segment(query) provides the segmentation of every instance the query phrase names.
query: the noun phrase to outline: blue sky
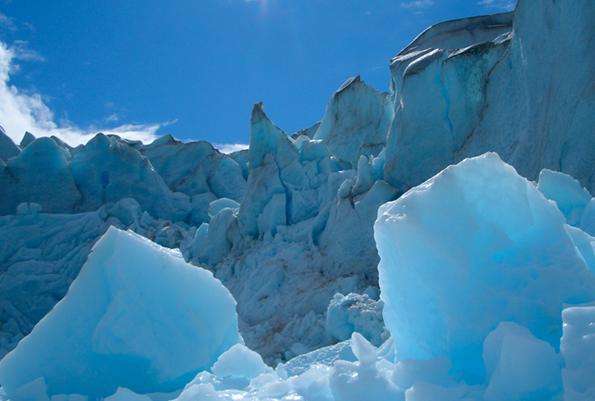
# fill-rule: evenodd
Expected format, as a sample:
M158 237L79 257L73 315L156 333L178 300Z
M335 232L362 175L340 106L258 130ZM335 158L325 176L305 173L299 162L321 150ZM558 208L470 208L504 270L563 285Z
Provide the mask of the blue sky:
M250 109L255 102L264 101L267 112L277 125L289 132L308 126L320 119L333 91L349 76L360 74L365 81L382 90L388 87L388 60L426 27L442 20L501 11L511 8L511 0L198 0L157 1L153 0L101 1L63 0L0 0L0 122L14 139L20 139L25 128L39 135L59 134L73 143L85 141L90 133L100 130L146 140L168 132L180 139L205 139L215 143L247 143Z

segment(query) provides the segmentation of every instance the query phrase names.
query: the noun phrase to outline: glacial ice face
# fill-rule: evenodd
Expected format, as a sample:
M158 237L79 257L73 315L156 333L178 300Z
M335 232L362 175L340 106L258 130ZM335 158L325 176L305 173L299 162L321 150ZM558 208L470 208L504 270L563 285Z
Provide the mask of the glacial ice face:
M331 203L326 216L325 224L318 237L318 245L322 252L327 255L334 263L325 271L327 275L340 275L346 272L353 272L362 274L373 282L377 282L377 270L370 267L375 267L379 258L377 252L372 243L373 231L372 223L375 219L378 208L382 204L395 198L397 191L383 180L377 180L365 194L353 195L353 181L346 178L338 191L337 198Z
M237 151L230 154L229 155L232 159L236 161L240 167L242 172L242 175L245 180L247 180L249 172L248 161L249 156L249 152L248 148L243 150Z
M105 221L97 212L73 215L27 214L0 217L0 322L0 358L16 346L17 342L32 330L33 326L62 298L79 271L96 239L108 228Z
M327 145L330 152L340 161L352 167L356 166L360 155L375 156L381 151L385 144L387 132L392 118L392 107L387 93L381 93L364 83L359 76L348 78L332 96L320 125L313 138L321 140Z
M595 293L595 277L587 268L565 228L564 218L552 202L547 201L534 185L518 175L495 154L491 153L463 161L447 168L437 175L394 201L380 207L374 233L381 260L379 266L381 298L384 302L384 320L395 341L398 359L423 359L446 357L452 362L454 371L467 380L476 381L484 377L481 351L482 339L502 321L511 321L526 327L539 339L547 342L556 348L562 333L560 314L564 305L590 301Z
M187 257L196 263L200 264L215 265L223 260L229 254L232 247L234 239L238 236L237 213L237 209L225 208L217 213L209 223L203 223L196 231L193 238L188 247L190 248Z
M272 123L264 113L262 104L256 104L252 110L250 141L248 189L240 209L239 220L242 231L248 235L259 237L265 234L275 234L277 225L287 225L289 206L285 187L281 181L281 171L292 165L298 158L297 149L294 145L292 139Z
M485 103L484 84L489 74L505 52L509 40L506 34L511 28L511 14L494 15L444 22L428 29L391 60L392 87L394 94L395 117L392 124L386 150L385 176L388 181L402 191L420 183L456 160L457 155L471 138L478 123Z
M10 137L5 133L4 129L0 125L0 161L7 162L11 158L18 155L20 152L20 148L16 145L14 143Z
M21 140L20 144L20 148L23 149L26 147L36 139L34 135L31 133L27 131Z
M166 218L172 220L184 220L190 209L188 196L180 193L172 193L163 180L155 170L147 158L143 157L137 150L117 138L98 134L81 149L74 154L71 164L72 173L82 196L81 210L94 210L106 203L129 197L136 199L144 210L148 211L153 216Z
M172 191L184 193L191 196L209 192L213 194L218 198L225 197L238 201L242 199L246 186L246 182L243 176L242 169L238 163L230 157L219 152L209 142L201 141L184 143L176 140L172 136L167 135L141 148L141 152L147 157Z
M140 393L171 391L180 388L199 371L209 368L225 350L241 340L238 330L234 299L224 287L206 270L187 264L177 252L163 248L136 234L111 227L95 245L86 263L66 295L17 347L0 361L0 381L8 395L18 401L22 387L39 378L44 380L48 394L81 394L93 397L104 397L112 394L121 386Z
M0 181L5 181L0 199L0 214L14 214L18 204L22 202L34 202L40 204L45 212L58 212L71 211L79 204L81 197L71 173L69 164L71 156L68 151L62 148L51 138L43 137L34 141L19 154L8 161L3 175L0 171Z
M248 189L242 202L238 216L242 234L255 238L270 237L276 234L278 226L293 225L316 216L328 198L327 186L330 174L339 169L336 161L331 160L325 145L319 141L302 136L295 141L272 123L265 114L262 104L256 104L253 110L251 124Z
M589 0L552 2L548 0L529 1L519 0L511 31L509 14L446 22L431 28L396 57L391 66L395 91L395 116L387 143L385 177L390 183L403 191L422 182L449 164L488 151L495 151L527 178L535 179L542 168L560 170L578 179L589 191L594 189L593 173L595 136L587 134L592 131L595 95L588 89L595 78L592 25L593 5Z
M380 158L359 157L357 170L340 170L340 163L330 154L324 141L313 139L303 133L291 138L272 123L264 113L261 105L255 105L252 119L248 189L237 214L231 209L224 209L196 231L193 240L182 248L185 256L194 262L208 265L229 289L238 301L238 312L243 323L242 330L248 345L262 354L267 362L282 360L334 342L325 329L326 309L334 293L361 293L371 286L377 286L377 253L372 240L372 225L379 205L395 197L397 191L381 179ZM344 183L353 178L352 186ZM360 232L353 230L354 226L361 227Z
M190 200L187 195L170 190L148 160L137 149L142 149L142 144L131 143L117 137L98 134L87 144L73 149L54 137L46 137L35 140L26 146L22 152L5 163L0 163L0 215L14 214L17 205L23 202L38 202L44 211L56 213L67 213L96 210L103 205L130 197L136 199L144 210L156 217L177 221L188 219L190 208ZM224 172L220 181L227 179ZM238 166L238 173L242 182L241 173Z

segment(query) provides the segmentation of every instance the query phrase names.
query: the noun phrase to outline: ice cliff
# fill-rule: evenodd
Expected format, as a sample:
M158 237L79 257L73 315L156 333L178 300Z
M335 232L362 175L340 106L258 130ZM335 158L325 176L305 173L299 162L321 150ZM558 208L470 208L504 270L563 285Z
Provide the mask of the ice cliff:
M545 386L539 377L550 377L547 394L567 393L567 399L589 399L591 389L585 376L593 366L579 356L594 351L585 338L591 327L593 306L565 306L593 300L592 276L595 269L595 202L592 197L595 167L594 98L595 66L594 31L595 6L589 0L520 0L515 12L448 21L429 28L390 61L391 80L388 93L375 90L358 77L350 78L332 95L319 124L290 134L273 124L260 103L253 107L248 150L226 156L204 141L183 143L167 135L148 145L98 133L88 144L72 148L55 137L37 138L28 132L18 146L0 129L0 357L11 351L64 296L97 242L110 226L130 230L168 248L179 248L187 262L209 269L229 290L237 302L238 324L247 347L258 352L268 364L287 363L273 374L253 354L238 346L223 361L239 357L253 361L246 372L223 368L198 376L182 393L180 400L281 398L295 395L307 400L356 400L373 384L395 399L526 399ZM507 387L514 365L545 371L527 381L525 388ZM397 343L395 360L385 341L390 334ZM531 363L531 352L549 362L541 367ZM380 206L394 200L380 209L387 222L374 226ZM472 299L485 301L486 314ZM526 344L527 354L517 352L518 344ZM283 395L261 392L270 386ZM347 341L357 330L364 338ZM193 370L212 367L214 359ZM467 159L490 151L499 154ZM473 315L473 324L460 320ZM536 306L535 296L546 298ZM459 304L465 313L453 313Z
M450 163L488 151L495 151L506 161L514 165L523 176L535 180L543 167L564 172L578 179L590 191L594 190L595 136L592 132L595 95L592 89L595 58L592 20L595 10L589 0L555 2L540 0L536 1L519 1L514 14L502 14L443 23L430 28L417 38L391 61L392 88L394 93L395 115L387 142L385 176L390 183L403 190L420 183Z

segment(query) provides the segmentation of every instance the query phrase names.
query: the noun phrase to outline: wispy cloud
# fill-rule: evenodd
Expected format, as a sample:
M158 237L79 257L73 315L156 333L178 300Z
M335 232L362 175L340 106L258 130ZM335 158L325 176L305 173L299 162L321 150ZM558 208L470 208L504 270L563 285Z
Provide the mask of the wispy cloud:
M30 48L27 41L20 40L16 40L10 45L10 50L13 55L13 60L31 61L40 62L44 62L45 58L41 55L35 51ZM14 67L14 62L11 66Z
M510 11L514 9L516 4L516 0L480 0L477 4L483 7L495 10Z
M228 154L238 151L248 149L248 144L236 143L229 143L227 144L214 144L213 146L223 153Z
M116 122L120 120L120 118L118 114L116 113L112 113L104 118L105 122L110 123Z
M434 0L415 0L411 1L401 2L401 7L412 11L420 11L426 9L435 5L435 4Z
M115 134L128 139L150 142L157 138L157 132L161 127L175 123L175 120L162 123L140 124L124 124L114 127L93 127L81 128L67 121L56 122L55 115L45 102L39 93L28 93L10 84L10 76L19 69L15 61L20 60L37 61L44 60L38 54L27 49L25 42L18 42L12 47L0 41L0 124L5 128L6 132L17 144L27 130L38 137L54 135L73 146L86 142L98 132L102 132L106 134Z
M18 30L15 23L12 19L1 12L0 13L0 28L12 31Z

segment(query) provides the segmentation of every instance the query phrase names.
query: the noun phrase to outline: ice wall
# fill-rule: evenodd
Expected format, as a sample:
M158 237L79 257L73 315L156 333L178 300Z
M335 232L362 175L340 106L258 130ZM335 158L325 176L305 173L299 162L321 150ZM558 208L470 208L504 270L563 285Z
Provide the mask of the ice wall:
M428 30L394 58L391 65L395 102L395 114L387 144L387 161L385 172L387 180L399 189L405 190L422 182L449 164L488 151L495 151L525 177L535 179L542 168L559 170L575 177L589 190L594 190L593 166L595 162L592 112L595 96L590 89L595 78L592 21L595 11L592 1L519 0L510 28L510 14L474 18L442 23Z

